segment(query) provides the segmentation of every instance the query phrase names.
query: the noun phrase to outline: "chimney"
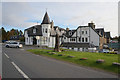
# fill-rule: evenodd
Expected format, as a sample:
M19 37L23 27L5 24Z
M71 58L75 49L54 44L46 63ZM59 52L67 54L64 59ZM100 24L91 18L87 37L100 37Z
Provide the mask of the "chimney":
M54 27L54 23L52 19L51 26L52 29Z
M95 25L92 20L91 23L88 23L88 26L93 28L94 29L95 29Z
M69 28L66 28L66 31L69 31Z

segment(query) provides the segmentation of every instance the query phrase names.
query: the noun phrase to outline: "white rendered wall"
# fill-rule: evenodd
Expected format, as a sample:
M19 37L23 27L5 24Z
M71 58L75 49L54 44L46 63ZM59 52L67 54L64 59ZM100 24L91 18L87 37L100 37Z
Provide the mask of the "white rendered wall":
M52 24L42 24L42 31L43 37L50 37L50 33L51 27L50 29L51 25ZM47 28L47 33L45 32L46 30ZM44 28L44 32L43 30Z
M90 43L94 44L95 46L99 46L99 36L91 27L90 30Z

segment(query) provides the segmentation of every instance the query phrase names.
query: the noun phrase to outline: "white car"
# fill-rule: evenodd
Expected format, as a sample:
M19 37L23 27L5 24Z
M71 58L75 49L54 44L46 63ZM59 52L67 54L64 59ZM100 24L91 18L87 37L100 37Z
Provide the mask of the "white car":
M13 47L18 48L22 48L23 46L23 45L19 43L21 42L8 42L5 46L8 48Z
M109 53L111 51L107 49L103 49L102 52L105 53Z

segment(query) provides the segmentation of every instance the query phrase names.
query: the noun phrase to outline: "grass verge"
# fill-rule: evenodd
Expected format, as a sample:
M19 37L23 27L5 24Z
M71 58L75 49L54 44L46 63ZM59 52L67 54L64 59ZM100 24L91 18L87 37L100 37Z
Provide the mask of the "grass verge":
M66 50L68 51L56 52L54 53L58 53L56 54L52 54L50 53L55 51L51 50L43 49L29 49L31 50L26 50L35 54L46 56L51 57L56 59L65 61L77 64L84 66L95 68L100 69L111 72L118 73L118 66L112 65L113 62L118 62L118 54L114 54L100 53L83 52L71 51ZM105 61L102 63L96 63L97 58L98 59L102 59ZM80 58L87 58L87 60L80 60ZM74 56L73 58L67 57L69 56ZM59 54L62 54L62 56L57 55Z

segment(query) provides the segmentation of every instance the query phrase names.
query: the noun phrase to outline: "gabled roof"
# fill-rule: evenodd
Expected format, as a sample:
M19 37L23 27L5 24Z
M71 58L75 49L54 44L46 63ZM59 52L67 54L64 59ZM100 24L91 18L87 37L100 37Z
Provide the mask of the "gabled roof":
M40 25L36 25L29 28L24 30L26 31L27 30L28 34L28 36L42 36L42 26ZM33 33L33 29L36 29L36 33Z
M41 24L50 24L50 20L47 12L46 12L42 22Z
M72 36L75 32L77 30L69 30L68 32L67 30L65 36L68 37L72 37ZM70 32L71 34L72 35L69 34Z
M111 38L110 32L105 32L106 39L107 38Z
M98 31L96 32L102 36L106 35L104 34L105 32L104 33L104 28L98 28L94 30Z

